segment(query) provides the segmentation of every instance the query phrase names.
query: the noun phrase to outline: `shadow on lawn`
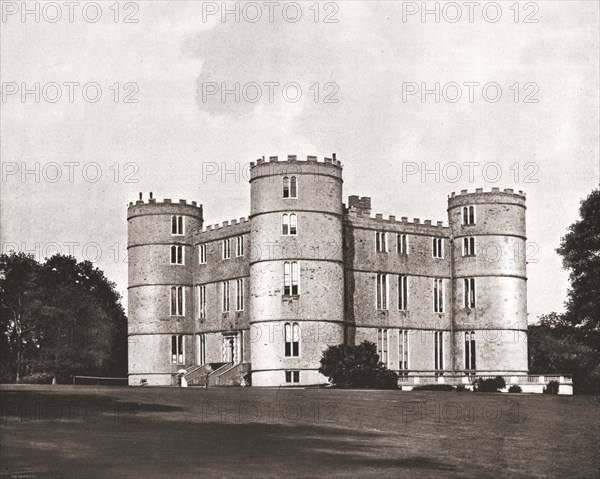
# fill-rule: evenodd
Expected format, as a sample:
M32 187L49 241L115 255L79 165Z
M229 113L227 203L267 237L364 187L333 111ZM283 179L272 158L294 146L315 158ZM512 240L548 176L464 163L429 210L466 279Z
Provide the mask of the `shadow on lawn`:
M441 460L437 460L429 451L422 455L411 454L410 437L335 427L323 424L305 424L221 421L209 416L206 421L196 415L197 409L146 403L125 403L107 395L61 395L32 392L2 391L3 417L2 454L3 472L26 472L38 477L202 477L321 477L325 475L343 477L366 477L375 474L379 477L410 477L416 473L453 472L456 468ZM92 405L103 411L98 420L70 419L63 415L61 419L22 420L19 416L19 403L30 409L37 403L41 409L58 405L62 401L63 414L67 404L78 404L80 414ZM131 421L118 421L106 413L133 405L141 412Z

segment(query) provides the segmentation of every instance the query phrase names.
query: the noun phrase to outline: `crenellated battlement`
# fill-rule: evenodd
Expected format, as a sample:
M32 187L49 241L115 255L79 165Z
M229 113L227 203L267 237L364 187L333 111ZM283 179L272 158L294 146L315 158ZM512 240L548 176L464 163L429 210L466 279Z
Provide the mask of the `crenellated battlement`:
M316 156L309 155L304 159L298 159L298 155L287 155L287 158L280 160L278 156L269 156L267 160L264 156L250 163L250 168L252 169L262 165L286 163L293 164L303 164L312 165L317 164L334 166L342 168L342 163L336 159L336 154L333 152L332 158L324 157L320 159Z
M182 205L195 207L201 210L203 205L198 205L197 201L192 201L188 204L187 199L179 199L178 202L174 202L169 198L164 198L162 202L153 197L153 193L150 191L148 201L146 203L143 199L143 195L140 191L139 195L139 199L134 202L129 202L128 208L130 208L141 205L159 205L163 204L170 205Z
M202 230L197 232L197 234L200 234L212 231L224 229L232 226L244 224L250 222L250 219L246 217L243 217L238 219L233 219L230 221L225 221L220 224L206 225Z
M515 193L514 189L510 188L506 188L502 190L500 188L494 187L489 191L484 191L484 188L476 188L474 192L470 192L467 190L462 190L457 194L456 192L452 192L447 198L454 198L458 196L472 195L481 194L507 194L521 197L525 198L526 194L520 190L516 193Z

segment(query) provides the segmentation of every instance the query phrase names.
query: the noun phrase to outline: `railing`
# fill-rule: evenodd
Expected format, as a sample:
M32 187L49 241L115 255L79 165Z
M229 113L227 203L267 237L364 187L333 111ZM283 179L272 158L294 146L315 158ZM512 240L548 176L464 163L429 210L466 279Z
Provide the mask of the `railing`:
M404 376L400 376L398 383L404 385L451 384L449 385L469 384L478 379L493 379L499 375L487 374L465 374L464 376L456 375L423 375L423 371L414 371ZM572 384L572 375L500 375L505 381L507 385L518 384L546 384L551 381L556 381L560 384ZM401 372L406 374L406 371Z

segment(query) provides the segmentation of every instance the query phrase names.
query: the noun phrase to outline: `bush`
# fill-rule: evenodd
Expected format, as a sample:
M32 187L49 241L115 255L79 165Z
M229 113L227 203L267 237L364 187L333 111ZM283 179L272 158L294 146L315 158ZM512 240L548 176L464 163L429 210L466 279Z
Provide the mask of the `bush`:
M522 388L518 385L511 385L509 389L508 390L509 393L522 393Z
M416 391L453 391L456 389L452 386L447 384L429 384L427 385L420 386L416 386L411 390Z
M460 384L456 386L455 391L458 392L470 392L471 390L467 388L466 387L464 384Z
M544 389L543 392L545 394L558 394L559 390L559 382L554 380L551 380Z
M28 384L52 384L53 375L49 373L31 373L21 378L21 383Z
M505 388L506 386L505 380L501 376L497 376L492 379L480 379L476 380L473 384L474 390L476 392L499 392L499 390Z
M398 374L389 370L379 361L376 345L365 340L361 345L352 346L340 345L330 346L323 353L319 372L328 378L335 387L343 388L398 389Z

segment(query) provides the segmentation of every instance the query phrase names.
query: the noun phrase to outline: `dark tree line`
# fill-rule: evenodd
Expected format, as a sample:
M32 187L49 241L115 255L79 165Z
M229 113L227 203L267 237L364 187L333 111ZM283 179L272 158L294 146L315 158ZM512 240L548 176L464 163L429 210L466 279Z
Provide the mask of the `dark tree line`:
M127 320L114 284L105 277L103 272L88 261L79 262L73 257L56 255L39 264L30 254L14 253L0 255L0 326L2 334L0 340L0 378L2 382L49 382L54 378L59 382L69 382L72 375L125 377L127 373Z
M569 271L571 284L565 304L566 310L564 314L551 313L540 317L540 324L529 326L530 373L566 373L573 374L575 394L600 394L600 189L596 189L580 203L580 219L571 225L556 251L563 257L563 267Z

